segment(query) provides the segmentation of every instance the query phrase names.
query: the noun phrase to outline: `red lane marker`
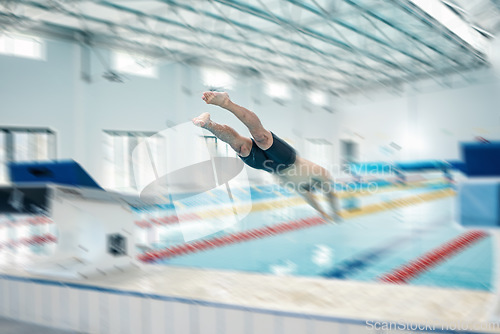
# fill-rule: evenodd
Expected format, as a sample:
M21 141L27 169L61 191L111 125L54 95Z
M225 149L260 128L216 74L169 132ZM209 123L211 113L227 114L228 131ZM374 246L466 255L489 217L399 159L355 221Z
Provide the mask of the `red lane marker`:
M393 271L380 277L377 281L392 283L403 284L436 266L452 257L478 241L488 236L488 233L481 231L469 231L439 247L432 250L406 264L401 266Z
M49 224L53 223L51 218L44 216L32 216L20 219L16 219L13 221L7 221L8 226L10 227L14 227L19 226L24 224L29 225L38 225Z
M144 262L153 262L160 259L171 258L187 253L193 253L212 248L222 247L228 245L247 241L249 240L263 238L313 226L326 223L326 221L320 217L312 217L308 218L272 226L267 226L237 233L230 235L204 240L194 241L194 242L154 251L147 252L138 256L138 259Z
M49 233L50 234L38 235L17 240L13 240L3 243L5 244L0 244L0 249L4 248L5 247L18 247L24 245L41 245L47 243L51 243L56 242L57 238L53 235Z

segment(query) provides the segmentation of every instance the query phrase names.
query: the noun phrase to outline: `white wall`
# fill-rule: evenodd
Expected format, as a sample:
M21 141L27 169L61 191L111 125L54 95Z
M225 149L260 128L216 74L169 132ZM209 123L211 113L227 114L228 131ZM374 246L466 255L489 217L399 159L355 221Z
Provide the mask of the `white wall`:
M168 296L137 291L108 288L103 290L90 284L77 284L70 282L61 282L4 275L0 275L0 317L7 318L53 328L72 332L95 333L117 333L174 334L197 333L201 334L222 333L274 334L283 333L292 334L313 333L365 333L367 328L366 320L345 318L257 308ZM43 331L48 333L50 328Z
M0 55L0 93L1 107L0 126L37 126L50 127L58 133L58 158L73 158L82 164L99 183L106 184L103 168L103 130L159 131L167 128L167 124L187 122L202 112L209 111L216 122L229 124L242 134L249 135L248 131L233 115L219 108L205 105L200 96L204 90L199 68L165 61L161 63L158 79L153 79L129 75L125 83L111 83L101 77L106 67L100 62L101 57L110 66L110 52L106 50L95 50L91 55L91 84L80 79L80 47L72 42L47 41L47 56L45 61L40 61ZM228 91L234 101L255 111L261 118L264 125L278 135L291 141L301 151L303 138L324 138L332 142L335 136L337 117L316 106L310 106L308 113L302 110L307 101L304 92L292 91L292 99L281 105L265 95L263 83L260 79L236 76L236 84ZM250 171L250 176L255 177L261 174Z
M99 57L110 63L110 51L98 50L91 55L91 84L80 79L80 47L72 42L47 41L46 60L40 61L0 55L0 126L37 126L50 127L58 133L58 158L73 158L79 162L101 183L106 184L103 166L103 130L159 131L167 128L167 124L183 123L205 111L209 111L215 121L231 125L242 134L249 135L248 130L231 114L219 108L205 105L200 99L201 93L205 90L199 68L165 61L160 65L159 78L153 79L129 75L126 83L111 83L101 77L105 69ZM264 125L279 136L291 141L303 156L311 158L305 148L305 138L324 138L334 144L332 163L340 162L340 139L352 139L360 144L361 160L458 159L459 155L458 143L481 136L491 140L500 139L500 117L498 109L500 89L492 83L471 83L462 88L429 90L425 93L412 91L396 97L377 96L368 102L330 99L329 107L337 112L333 114L308 103L305 92L292 88L291 98L282 105L266 95L264 82L256 77L235 76L236 83L228 91L234 101L255 111L261 118ZM391 141L401 146L401 152L388 147ZM260 178L261 172L249 171L251 178Z
M490 140L500 140L500 113L498 108L500 91L498 85L488 79L483 82L471 83L464 87L453 89L436 88L425 93L416 91L408 92L401 96L389 98L385 97L371 102L343 104L340 115L341 128L339 132L340 138L354 139L360 144L361 161L387 160L444 159L460 159L459 143L463 141L474 141L476 136L480 136ZM392 155L385 150L392 141L402 147L401 151L394 150Z
M78 51L76 47L70 44L61 42L49 42L46 49L46 60L43 61L0 55L0 126L28 126L49 127L57 131L58 139L58 157L63 158L70 158L75 147L74 127L76 121L74 111L79 98L75 95L79 94L77 87L75 60Z

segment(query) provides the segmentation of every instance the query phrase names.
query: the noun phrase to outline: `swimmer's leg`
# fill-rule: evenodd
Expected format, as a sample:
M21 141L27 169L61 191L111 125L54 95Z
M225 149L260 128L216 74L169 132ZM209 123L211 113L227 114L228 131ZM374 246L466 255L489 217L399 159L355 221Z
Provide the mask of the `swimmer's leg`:
M219 139L229 144L236 153L243 157L249 156L252 145L252 143L250 139L242 136L232 128L227 125L222 125L212 121L209 113L203 113L197 117L192 120L193 124L208 130L213 134Z
M322 167L320 167L318 176L314 178L318 183L318 187L325 196L328 202L329 206L331 210L331 215L334 221L338 222L342 220L340 216L340 206L339 199L337 195L334 190L334 182L331 177L328 171Z
M228 110L232 113L248 128L258 147L266 151L272 144L273 140L271 132L264 128L260 120L255 113L247 109L232 102L226 92L216 92L210 91L208 92L204 92L202 98L206 103L216 105Z
M333 182L326 185L329 189L325 191L325 195L328 201L330 207L332 211L332 217L334 221L338 222L342 220L341 216L340 215L340 206L338 197L333 190L334 185Z
M331 217L325 212L323 210L312 193L312 192L305 190L299 189L298 191L300 195L304 198L305 201L317 211L319 212L324 219L330 222L334 221L333 220L332 217Z

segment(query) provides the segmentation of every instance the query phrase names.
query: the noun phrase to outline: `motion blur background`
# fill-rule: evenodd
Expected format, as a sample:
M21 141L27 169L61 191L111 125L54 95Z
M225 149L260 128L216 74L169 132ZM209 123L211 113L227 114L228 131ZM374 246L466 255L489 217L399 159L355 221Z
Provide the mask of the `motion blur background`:
M137 140L175 124L184 122L204 111L200 95L206 89L227 90L233 100L256 111L266 126L293 143L304 156L325 165L340 164L344 159L362 161L420 159L459 159L458 142L481 137L498 140L500 123L497 106L499 92L494 79L492 52L500 19L499 3L494 0L450 1L291 1L209 1L2 1L0 9L1 96L2 104L1 161L53 158L72 158L77 160L105 187L120 189L134 187L125 153ZM243 134L249 133L234 117L218 110L211 110L216 121L230 124ZM9 127L16 127L12 141L8 140ZM6 171L2 169L0 180L7 183Z
M389 164L420 161L454 162L463 160L461 142L486 143L500 140L500 0L158 0L152 1L0 0L0 184L10 186L8 163L75 159L105 190L138 195L138 180L147 167L133 163L133 150L147 138L190 121L207 110L216 122L229 125L245 136L250 133L231 113L205 104L200 97L207 90L227 91L233 101L255 112L266 127L294 146L302 156L328 168L336 180L349 183L353 173L345 167L354 163L379 162ZM269 243L258 241L230 250L176 258L161 265L255 272L262 274L310 276L371 282L414 258L427 254L463 232L456 222L459 211L454 192L456 183L468 179L460 170L453 171L455 180L435 181L435 177L443 178L440 166L432 177L419 175L409 179L411 188L390 188L354 204L363 217L349 224L351 203L344 199L345 226L313 227L308 234L292 233L288 238L273 237ZM273 304L261 307L303 314L304 330L295 329L284 320L265 320L274 325L259 327L260 317L245 318L255 310L243 309L240 329L248 333L314 332L347 332L351 319L362 332L365 318L406 319L396 305L393 313L372 313L389 292L380 290L376 298L368 292L379 288L374 285L362 290L343 288L329 290L352 291L357 297L348 296L352 313L335 308L334 296L322 306L326 313L306 324L307 316L318 310L282 308ZM451 288L434 294L436 302L467 289L476 299L498 297L495 254L498 241L487 238L458 260L433 272L415 285ZM234 233L315 215L302 202L296 210L293 194L277 189L268 173L247 168L254 211L244 223L226 233ZM169 333L238 333L221 315L206 316L220 325L199 326L198 311L191 307L179 321ZM142 253L184 243L169 230L153 230L144 215L140 217L139 247ZM113 331L106 320L87 320L88 313L78 321L41 316L38 324L85 332L131 332L126 324ZM462 298L463 313L436 313L436 320L491 320L488 310ZM219 156L236 157L229 146L207 133L201 139ZM372 271L359 272L361 253L385 257L388 262ZM157 138L149 143L157 164L176 152L165 152L166 143ZM30 321L19 308L8 308L13 298L2 299L4 316ZM217 204L203 201L182 203L195 212L217 210ZM433 296L433 290L421 290L405 300ZM233 289L233 282L221 273L218 285ZM412 196L399 210L387 203ZM15 230L15 219L7 218L0 227ZM138 332L154 332L137 319ZM94 305L82 296L80 309ZM412 249L406 253L397 253L401 243ZM170 292L156 292L161 295L178 295L174 284ZM410 232L409 236L394 242L388 239ZM17 253L11 243L0 251ZM227 301L258 307L243 299ZM129 321L127 311L113 320ZM439 192L437 202L421 204ZM304 299L312 302L323 293L315 293ZM377 173L384 171L375 170L371 180L380 185ZM13 281L7 268L1 277ZM16 233L2 236L4 244ZM254 204L271 201L270 208ZM374 209L373 203L385 203L383 208ZM99 298L101 310L111 313ZM346 266L354 266L357 271L345 272ZM287 205L275 204L285 197ZM126 282L140 282L136 276ZM470 238L484 238L481 233Z

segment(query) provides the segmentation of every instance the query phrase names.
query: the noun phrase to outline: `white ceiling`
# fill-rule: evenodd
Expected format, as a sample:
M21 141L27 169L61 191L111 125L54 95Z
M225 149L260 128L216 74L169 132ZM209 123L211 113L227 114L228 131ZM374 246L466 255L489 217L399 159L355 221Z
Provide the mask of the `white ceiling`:
M4 1L0 2L0 33L16 30L47 32L71 37L91 44L140 51L160 60L205 63L264 76L322 88L338 94L360 91L368 88L396 86L424 78L435 78L454 73L464 73L488 65L487 48L495 33L500 30L500 0L248 0L174 0L140 1L115 0L99 1L55 0L50 1L36 0Z

